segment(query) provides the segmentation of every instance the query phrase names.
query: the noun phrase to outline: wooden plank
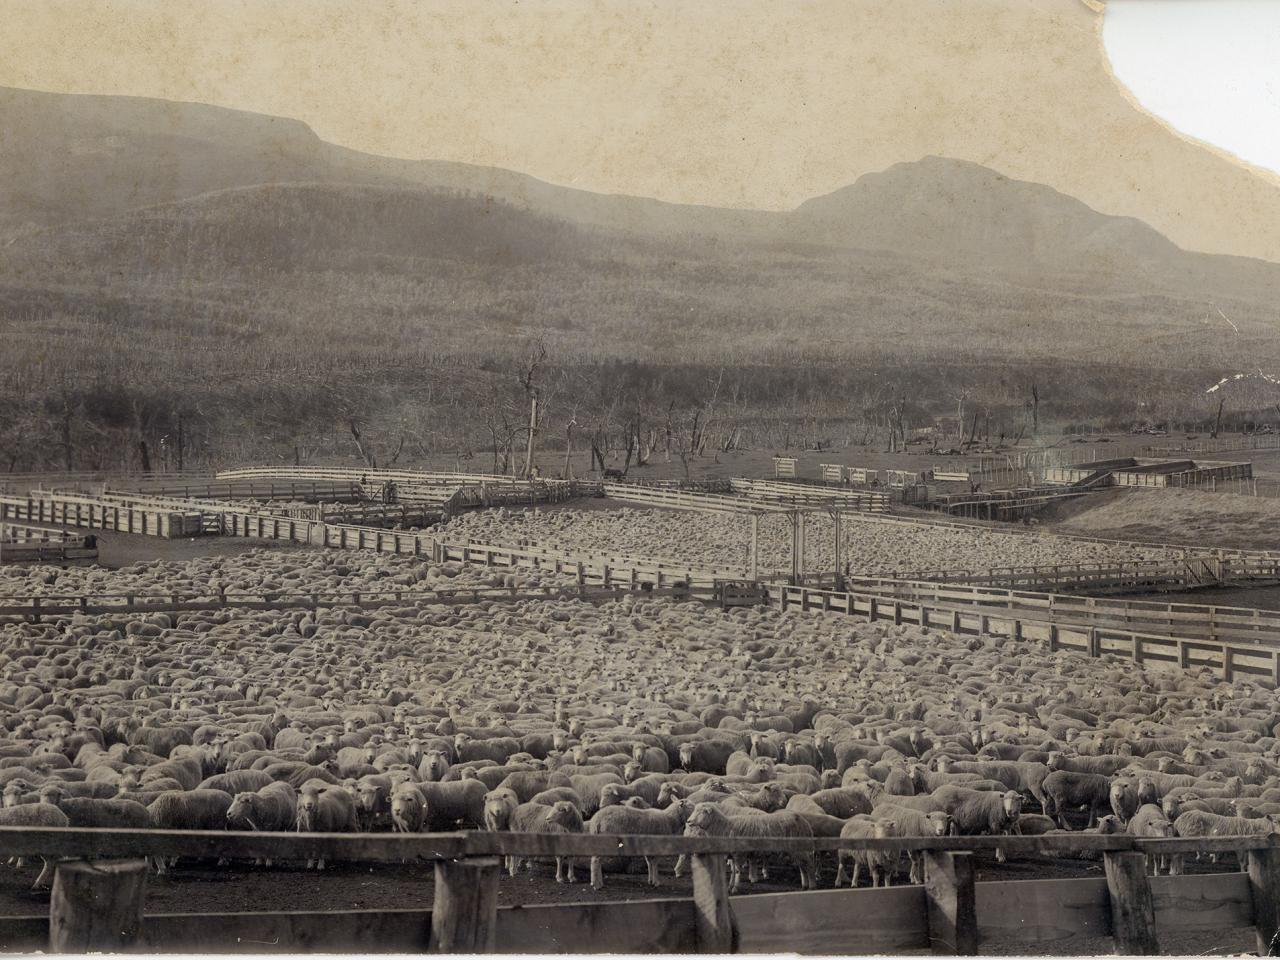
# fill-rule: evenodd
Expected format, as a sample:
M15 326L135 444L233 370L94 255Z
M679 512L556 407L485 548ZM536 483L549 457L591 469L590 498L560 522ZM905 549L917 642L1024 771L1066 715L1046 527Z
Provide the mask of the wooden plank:
M189 914L147 914L142 947L150 952L234 954L281 953L420 953L426 950L430 929L431 911L404 909L356 911L307 911L264 913L249 912L211 915ZM0 920L0 931L7 930L8 920Z
M1254 925L1254 909L1248 876L1243 873L1165 876L1150 878L1157 930L1169 933L1242 929Z
M981 942L995 941L1025 943L1036 943L1078 937L1103 937L1112 935L1107 886L1104 879L1070 879L1066 880L1000 881L975 883L976 914Z
M651 954L692 953L697 950L693 901L688 899L658 899L629 902L542 905L504 908L498 910L496 946L497 952L529 954L606 953Z
M893 887L739 896L729 898L738 930L738 950L743 953L864 954L929 948L924 887L918 886Z
M294 860L319 859L358 862L399 862L403 859L435 860L463 856L466 852L466 834L317 834L290 832L174 831L128 829L0 827L0 852L7 856L62 856L80 858L109 858L162 856Z

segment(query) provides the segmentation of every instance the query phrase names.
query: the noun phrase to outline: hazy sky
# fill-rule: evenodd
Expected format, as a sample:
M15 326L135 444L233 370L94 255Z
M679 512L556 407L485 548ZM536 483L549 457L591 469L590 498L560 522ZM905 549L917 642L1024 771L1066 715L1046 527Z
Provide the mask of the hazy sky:
M1214 144L1250 162L1280 173L1280 3L1275 0L1109 0L1102 37L1116 76L1130 89L1142 105L1184 133Z
M684 202L782 209L849 184L862 174L934 153L983 163L1013 177L1047 183L1106 212L1141 217L1185 247L1280 258L1280 183L1240 169L1171 133L1137 109L1113 79L1099 39L1100 17L1076 0L209 0L0 0L0 85L61 92L123 94L202 102L301 119L325 139L362 150L400 157L455 160L514 169L559 184ZM1165 6L1164 0L1117 3L1117 23L1131 17L1123 6ZM1174 0L1180 6L1225 8L1231 0Z

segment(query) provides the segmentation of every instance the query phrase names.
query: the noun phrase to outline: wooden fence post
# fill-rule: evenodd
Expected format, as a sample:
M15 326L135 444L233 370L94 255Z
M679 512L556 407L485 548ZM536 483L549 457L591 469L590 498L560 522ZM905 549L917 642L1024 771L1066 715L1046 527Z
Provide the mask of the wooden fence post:
M429 953L491 953L495 951L497 914L498 882L501 864L498 857L474 857L455 860L437 860L435 867L435 892L432 913Z
M720 854L696 854L691 857L691 868L697 944L698 953L724 954L736 952L737 934L729 901L725 856Z
M937 851L925 851L925 886L930 944L933 954L972 956L978 955L978 935L973 860L971 852L951 853Z
M1126 955L1155 955L1160 952L1156 935L1153 899L1146 871L1146 854L1136 851L1106 851L1104 855L1106 877L1110 899L1113 936L1118 954Z
M135 946L142 935L147 863L143 859L108 861L73 861L60 864L56 869L50 902L49 925L49 951L54 953L122 952Z
M1274 956L1280 936L1280 847L1248 850L1247 869L1253 902L1253 915L1257 938L1257 950L1260 956Z

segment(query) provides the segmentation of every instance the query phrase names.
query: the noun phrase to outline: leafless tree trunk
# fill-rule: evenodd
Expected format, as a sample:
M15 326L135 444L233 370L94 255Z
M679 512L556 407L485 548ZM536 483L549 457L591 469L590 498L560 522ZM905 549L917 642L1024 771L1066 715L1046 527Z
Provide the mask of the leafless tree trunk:
M367 466L376 469L377 465L376 458L372 452L365 447L359 427L358 421L353 417L349 419L349 427L354 443L361 458Z

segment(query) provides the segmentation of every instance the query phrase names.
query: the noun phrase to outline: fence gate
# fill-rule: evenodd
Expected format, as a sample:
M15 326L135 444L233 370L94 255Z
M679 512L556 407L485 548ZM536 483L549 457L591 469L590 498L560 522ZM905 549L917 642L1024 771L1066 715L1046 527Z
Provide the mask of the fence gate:
M778 457L774 457L773 460L775 467L775 478L796 478L797 458Z

